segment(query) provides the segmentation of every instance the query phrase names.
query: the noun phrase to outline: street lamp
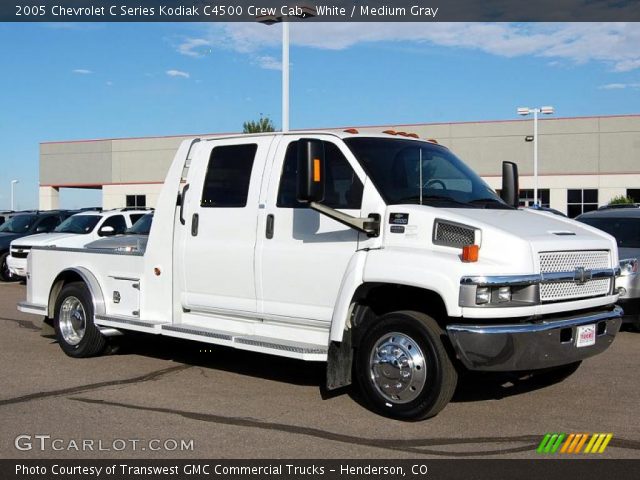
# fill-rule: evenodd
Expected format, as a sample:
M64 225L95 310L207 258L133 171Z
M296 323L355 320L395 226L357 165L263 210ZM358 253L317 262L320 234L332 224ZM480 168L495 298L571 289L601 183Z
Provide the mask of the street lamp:
M534 123L534 133L533 137L534 149L534 206L539 206L538 197L538 114L550 115L554 113L554 106L543 106L538 108L519 107L517 110L518 115L526 116L533 113Z
M11 181L11 209L12 211L15 210L14 192L15 184L19 183L19 180L15 180L15 179Z
M282 132L289 132L289 51L290 37L289 20L285 19L285 15L265 15L256 17L257 22L267 25L271 25L275 23L283 23L282 40ZM315 16L315 9L311 7L302 6L300 7L295 7L295 16L304 19Z

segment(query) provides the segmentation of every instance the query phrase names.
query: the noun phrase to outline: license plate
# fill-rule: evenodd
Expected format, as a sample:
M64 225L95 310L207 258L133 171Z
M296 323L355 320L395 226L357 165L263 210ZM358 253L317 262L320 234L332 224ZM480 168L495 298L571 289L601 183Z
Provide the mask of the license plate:
M577 326L577 333L576 348L584 347L594 345L596 340L596 324L591 325Z

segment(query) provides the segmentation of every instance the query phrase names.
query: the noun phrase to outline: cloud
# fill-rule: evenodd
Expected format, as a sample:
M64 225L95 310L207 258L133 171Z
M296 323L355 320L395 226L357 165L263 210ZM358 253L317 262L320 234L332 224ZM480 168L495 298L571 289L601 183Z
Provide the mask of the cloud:
M178 52L184 55L194 57L200 57L207 53L211 50L212 45L210 41L202 38L187 38L181 43L177 47Z
M171 77L175 77L190 78L190 74L186 72L178 70L172 69L165 71L166 75L167 75Z
M493 55L505 57L534 56L547 58L551 61L563 61L574 64L582 64L593 61L605 64L613 71L622 72L640 68L640 23L428 23L374 23L366 22L348 23L310 22L291 23L291 43L295 46L331 50L342 50L356 46L385 42L390 43L408 42L426 47L435 46L480 51ZM200 56L204 49L226 49L255 56L266 49L278 47L281 41L281 29L276 26L268 27L258 23L239 22L223 24L205 24L197 38L187 38L177 46L177 51L187 56Z
M255 58L255 63L257 63L261 68L271 70L282 70L282 62L274 57L266 55L264 56L259 56Z
M86 69L75 69L71 71L73 72L72 73L83 75L93 74L93 71Z
M610 83L608 84L602 85L598 88L602 90L618 90L630 88L631 89L640 89L640 83Z

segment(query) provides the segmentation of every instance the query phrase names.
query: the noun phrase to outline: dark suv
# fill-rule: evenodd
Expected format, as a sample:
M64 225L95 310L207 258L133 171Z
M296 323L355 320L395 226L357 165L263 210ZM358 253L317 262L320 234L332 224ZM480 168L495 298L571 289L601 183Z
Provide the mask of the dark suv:
M618 246L621 272L621 276L616 279L616 285L620 295L618 304L624 309L624 321L629 324L629 328L640 331L640 210L637 205L614 206L602 207L596 211L592 211L579 216L575 219L606 232L615 237Z
M14 280L13 276L7 268L6 259L9 254L10 244L13 240L38 233L45 233L53 231L62 221L75 212L71 211L27 211L23 212L11 213L10 218L0 225L0 281L5 282Z

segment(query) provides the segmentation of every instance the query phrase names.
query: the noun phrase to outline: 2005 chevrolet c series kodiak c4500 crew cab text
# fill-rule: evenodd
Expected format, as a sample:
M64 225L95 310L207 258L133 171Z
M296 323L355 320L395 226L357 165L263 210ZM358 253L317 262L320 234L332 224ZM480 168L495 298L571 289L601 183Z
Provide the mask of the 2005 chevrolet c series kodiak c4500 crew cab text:
M316 132L277 133L194 139L181 143L162 189L145 251L122 252L65 248L34 247L28 257L27 299L18 306L21 311L41 315L53 323L60 346L71 357L100 355L111 338L129 330L170 336L311 361L327 361L327 388L334 389L352 383L352 373L372 409L386 415L411 420L435 415L451 400L460 371L573 371L582 360L606 350L619 330L621 311L616 305L615 276L619 273L616 241L611 236L584 224L541 211L517 208L517 169L514 163L504 162L502 198L444 146L399 134L362 135L353 129L342 133Z

